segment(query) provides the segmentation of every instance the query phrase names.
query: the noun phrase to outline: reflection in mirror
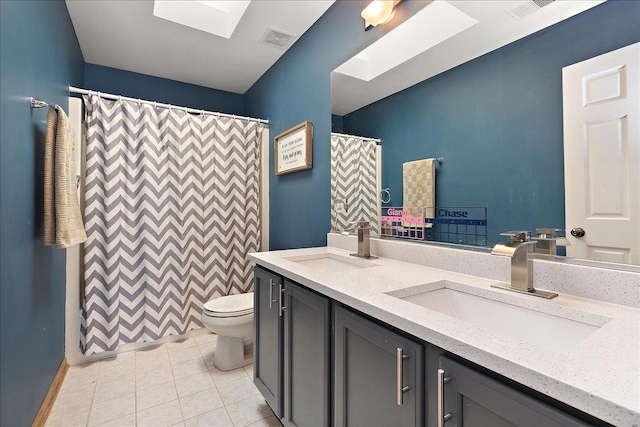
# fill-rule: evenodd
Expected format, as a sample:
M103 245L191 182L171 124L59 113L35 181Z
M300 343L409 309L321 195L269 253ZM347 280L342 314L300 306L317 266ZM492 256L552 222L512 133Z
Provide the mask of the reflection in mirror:
M389 188L390 200L380 206L383 217L389 208L407 207L406 164L427 159L444 158L444 164L435 166L434 205L455 212L461 207L486 208L486 240L479 243L490 247L505 239L501 232L526 229L542 243L541 250L564 255L568 243L567 255L598 260L639 264L640 228L630 235L635 249L615 248L609 243L591 243L593 250L575 255L577 248L601 232L565 217L565 201L576 199L573 193L565 197L565 155L568 124L566 116L568 83L563 80L563 68L621 48L634 41L629 33L640 34L640 23L627 17L636 11L629 2L557 1L527 9L534 2L514 1L434 1L366 49L334 70L331 76L332 123L334 131L348 134L374 136L383 140L385 157L375 195L379 201L380 188ZM630 207L621 214L613 212L614 206L600 210L602 215L629 220L638 227L639 185L637 178L627 179L616 170L637 171L640 166L637 134L614 135L616 129L628 129L632 124L619 122L595 128L588 136L598 159L573 156L589 170L597 170L591 179L602 189L615 182L622 182L633 199L622 201ZM631 52L624 76L607 78L607 82L631 82L626 90L633 101L626 117L637 127L639 103L637 61ZM465 241L435 237L438 208L427 219L423 240L469 243ZM628 151L603 145L611 140L635 147ZM585 75L601 75L602 70L585 70L572 80L579 83ZM606 112L617 107L598 99L596 104ZM584 237L573 237L570 231L582 227L587 231ZM589 184L583 168L574 181ZM600 93L607 85L602 78L592 87ZM573 96L580 103L583 97L579 84ZM610 168L606 162L612 158L619 166ZM408 222L399 219L400 232ZM332 224L335 216L332 189ZM381 223L380 231L386 233L386 223ZM566 20L552 29L538 31ZM351 203L350 210L362 211Z
M380 180L381 154L380 139L370 138L333 132L331 132L331 226L334 231L346 231L354 221L368 221L370 225L370 235L377 236L379 227L380 205Z

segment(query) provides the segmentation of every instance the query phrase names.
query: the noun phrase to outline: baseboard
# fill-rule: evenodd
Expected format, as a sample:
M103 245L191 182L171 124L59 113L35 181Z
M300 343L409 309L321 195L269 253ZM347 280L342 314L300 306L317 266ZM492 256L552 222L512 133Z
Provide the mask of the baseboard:
M44 427L65 377L69 367L65 357L62 362L55 376L46 396L34 421L31 427Z

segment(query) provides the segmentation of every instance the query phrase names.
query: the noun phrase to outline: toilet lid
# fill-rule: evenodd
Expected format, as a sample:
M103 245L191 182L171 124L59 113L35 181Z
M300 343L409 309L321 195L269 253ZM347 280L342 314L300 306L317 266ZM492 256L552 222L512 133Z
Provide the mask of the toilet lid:
M232 316L236 316L253 313L253 292L243 294L229 295L211 300L204 304L204 309L208 312L207 314L221 317Z

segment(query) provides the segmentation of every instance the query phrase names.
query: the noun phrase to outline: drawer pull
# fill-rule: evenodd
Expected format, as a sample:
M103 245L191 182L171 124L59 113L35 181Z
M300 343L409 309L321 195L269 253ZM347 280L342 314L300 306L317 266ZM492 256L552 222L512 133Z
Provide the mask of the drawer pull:
M403 404L403 394L411 389L409 386L403 386L403 360L409 358L409 355L403 355L403 348L397 348L396 358L397 378L397 405L402 406Z
M273 307L273 303L275 303L277 301L273 299L273 288L275 284L273 280L274 279L270 279L270 283L269 300L269 308L272 309Z
M281 284L279 284L279 316L282 317L283 315L284 310L288 309L287 308L287 307L283 305L283 300L285 289L283 285Z
M437 389L437 414L438 418L437 425L439 427L444 427L444 424L452 418L450 413L445 414L444 385L451 381L451 377L445 377L445 371L442 369L438 369L437 374L437 382L438 380Z

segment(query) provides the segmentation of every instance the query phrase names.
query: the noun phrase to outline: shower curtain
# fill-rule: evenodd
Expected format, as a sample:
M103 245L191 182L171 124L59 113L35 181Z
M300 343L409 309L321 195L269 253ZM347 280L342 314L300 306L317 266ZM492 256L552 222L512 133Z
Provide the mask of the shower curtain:
M259 250L260 235L259 212L259 143L264 126L253 121L207 115L192 115L180 109L156 109L153 105L117 100L112 102L91 94L84 97L87 123L87 150L85 192L85 225L88 236L84 249L85 294L81 327L81 349L85 355L114 350L124 343L153 341L168 335L178 335L202 326L200 319L203 304L211 298L253 290L253 272L246 253Z
M331 196L332 230L344 231L351 222L358 220L366 220L370 222L371 232L377 235L379 220L378 203L376 142L367 138L354 137L340 134L331 134ZM336 207L336 201L344 201L347 209L339 211Z

